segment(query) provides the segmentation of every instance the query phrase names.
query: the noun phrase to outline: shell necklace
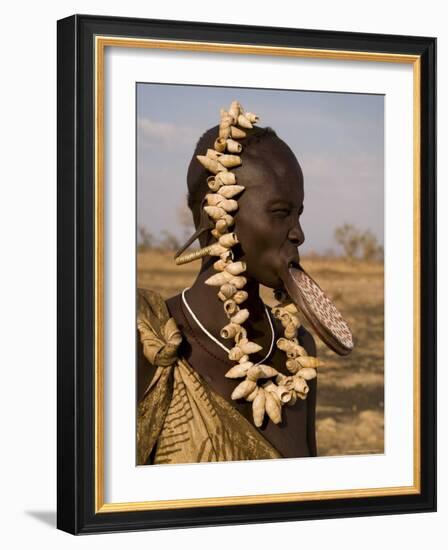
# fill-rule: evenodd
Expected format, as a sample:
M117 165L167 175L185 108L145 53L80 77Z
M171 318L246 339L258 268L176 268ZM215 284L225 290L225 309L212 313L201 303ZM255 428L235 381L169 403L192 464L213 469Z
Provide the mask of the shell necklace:
M232 247L239 242L236 233L228 230L234 225L233 213L238 209L238 203L234 198L244 191L244 186L237 184L235 173L228 169L242 165L241 157L242 145L236 140L246 138L246 129L252 128L254 123L258 122L258 116L253 113L245 112L238 101L233 101L228 111L222 109L218 136L214 144L214 149L208 149L205 155L197 155L197 159L211 174L206 181L211 192L207 193L204 209L214 226L210 234L218 241L198 251L180 257L175 261L179 265L207 255L219 257L213 266L218 273L206 279L205 284L218 287L218 297L222 302L229 321L220 331L221 338L234 340L234 346L229 350L204 329L187 304L183 291L182 298L190 313L203 331L228 352L229 359L237 362L224 376L233 379L244 379L235 388L231 395L232 400L245 399L252 403L254 426L261 427L266 414L276 424L281 423L282 407L287 404L292 406L298 399L306 399L309 388L306 382L316 377L316 368L322 364L316 357L308 356L306 351L299 343L297 336L300 323L296 306L284 291L275 291L274 296L280 303L272 308L272 315L281 321L285 336L276 340L276 347L286 353L286 368L291 373L288 377L267 364L250 362L250 355L262 350L261 346L247 339L247 330L242 325L250 318L248 309L239 307L249 296L243 289L248 279L243 275L246 270L245 261L235 261Z
M229 354L231 350L223 344L208 331L199 320L192 310L188 303L186 299L185 292L190 289L187 287L181 292L182 300L185 306L192 317L196 323L205 334L213 341L225 351ZM268 359L271 354L274 347L275 339L275 334L273 324L268 309L264 303L264 308L268 319L271 331L271 341L268 353L266 355L263 359L254 365L255 366L261 365L265 361Z

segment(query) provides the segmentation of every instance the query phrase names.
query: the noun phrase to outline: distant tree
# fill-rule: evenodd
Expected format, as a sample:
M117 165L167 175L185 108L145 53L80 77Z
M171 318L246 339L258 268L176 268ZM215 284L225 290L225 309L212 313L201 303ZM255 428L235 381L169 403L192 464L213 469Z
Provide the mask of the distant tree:
M173 251L177 251L180 248L181 244L176 236L170 232L166 230L165 229L162 233L163 237L160 244L161 248L167 250Z
M379 261L383 261L384 259L384 249L382 245L379 245L378 248L376 258Z
M347 223L335 229L334 236L337 243L341 245L344 251L346 257L353 260L356 256L360 248L362 239L362 235L360 231L352 225Z
M185 205L181 205L177 211L177 215L179 223L183 229L183 238L186 239L195 231L192 214L188 207Z
M368 261L372 261L379 258L379 253L382 248L379 244L377 238L370 230L366 230L361 236L360 248L361 248L361 258Z
M138 228L139 242L137 247L139 252L142 251L147 250L153 247L154 243L154 239L153 235L149 232L145 226L139 226Z
M368 229L363 232L354 226L347 223L335 229L334 235L335 239L343 248L345 256L350 259L359 258L367 261L382 260L384 254L383 247L379 244L376 236Z

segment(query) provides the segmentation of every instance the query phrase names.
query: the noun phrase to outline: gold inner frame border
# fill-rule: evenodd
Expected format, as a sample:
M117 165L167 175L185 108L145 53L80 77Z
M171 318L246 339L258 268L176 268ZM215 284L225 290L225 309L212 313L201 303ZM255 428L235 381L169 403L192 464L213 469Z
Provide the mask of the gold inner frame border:
M421 397L420 376L421 372L420 355L420 316L421 312L420 277L421 220L420 216L421 154L420 132L421 122L421 56L413 55L284 47L169 40L126 38L115 36L96 36L94 43L95 75L95 226L95 323L94 352L95 386L95 458L94 462L95 486L95 513L103 513L251 504L308 501L417 494L421 492L421 428L420 419ZM199 498L172 500L108 503L104 502L104 59L106 47L141 48L216 53L228 53L338 60L401 63L413 64L413 283L414 314L413 333L413 380L414 384L413 399L413 486L408 486L305 492Z

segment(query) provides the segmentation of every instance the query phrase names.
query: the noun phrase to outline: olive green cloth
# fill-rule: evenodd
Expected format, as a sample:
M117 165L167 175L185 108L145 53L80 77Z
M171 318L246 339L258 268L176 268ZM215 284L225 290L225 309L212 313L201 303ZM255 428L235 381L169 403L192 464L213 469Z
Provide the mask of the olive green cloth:
M174 319L170 316L164 300L156 292L138 288L137 326L145 357L157 369L138 404L137 419L137 464L197 463L202 462L281 458L279 452L260 434L256 428L227 401L213 390L201 376L177 353L182 337Z

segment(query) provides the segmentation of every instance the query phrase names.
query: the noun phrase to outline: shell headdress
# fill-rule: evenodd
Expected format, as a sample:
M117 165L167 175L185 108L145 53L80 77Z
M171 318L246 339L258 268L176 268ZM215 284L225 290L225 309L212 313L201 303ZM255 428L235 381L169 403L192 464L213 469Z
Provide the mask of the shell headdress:
M217 258L213 266L217 273L206 280L206 284L216 287L229 322L219 331L222 338L233 340L234 344L229 353L229 359L236 363L224 376L234 379L242 379L232 392L231 399L244 399L252 403L254 424L260 428L266 415L276 424L281 423L283 405L293 405L297 399L306 399L309 389L307 382L316 377L316 368L322 365L320 360L307 354L306 350L300 345L297 336L300 323L296 306L285 292L275 291L275 297L279 303L270 310L275 318L279 319L284 329L284 336L277 340L276 346L286 354L286 365L289 375L282 374L271 366L264 364L255 364L249 357L263 348L249 340L245 325L250 314L244 303L248 297L245 287L247 279L244 275L246 268L245 261L235 261L232 249L238 242L238 236L231 230L234 223L233 215L238 208L237 198L244 190L244 186L238 184L235 173L230 170L242 164L241 154L244 147L237 141L246 137L246 129L250 129L260 119L257 115L244 110L238 101L233 101L227 111L222 109L218 135L212 149L208 149L205 155L197 155L197 159L210 173L207 182L210 192L206 194L204 210L211 221L211 233L217 242L198 251L178 257L175 262L179 265L209 255Z

